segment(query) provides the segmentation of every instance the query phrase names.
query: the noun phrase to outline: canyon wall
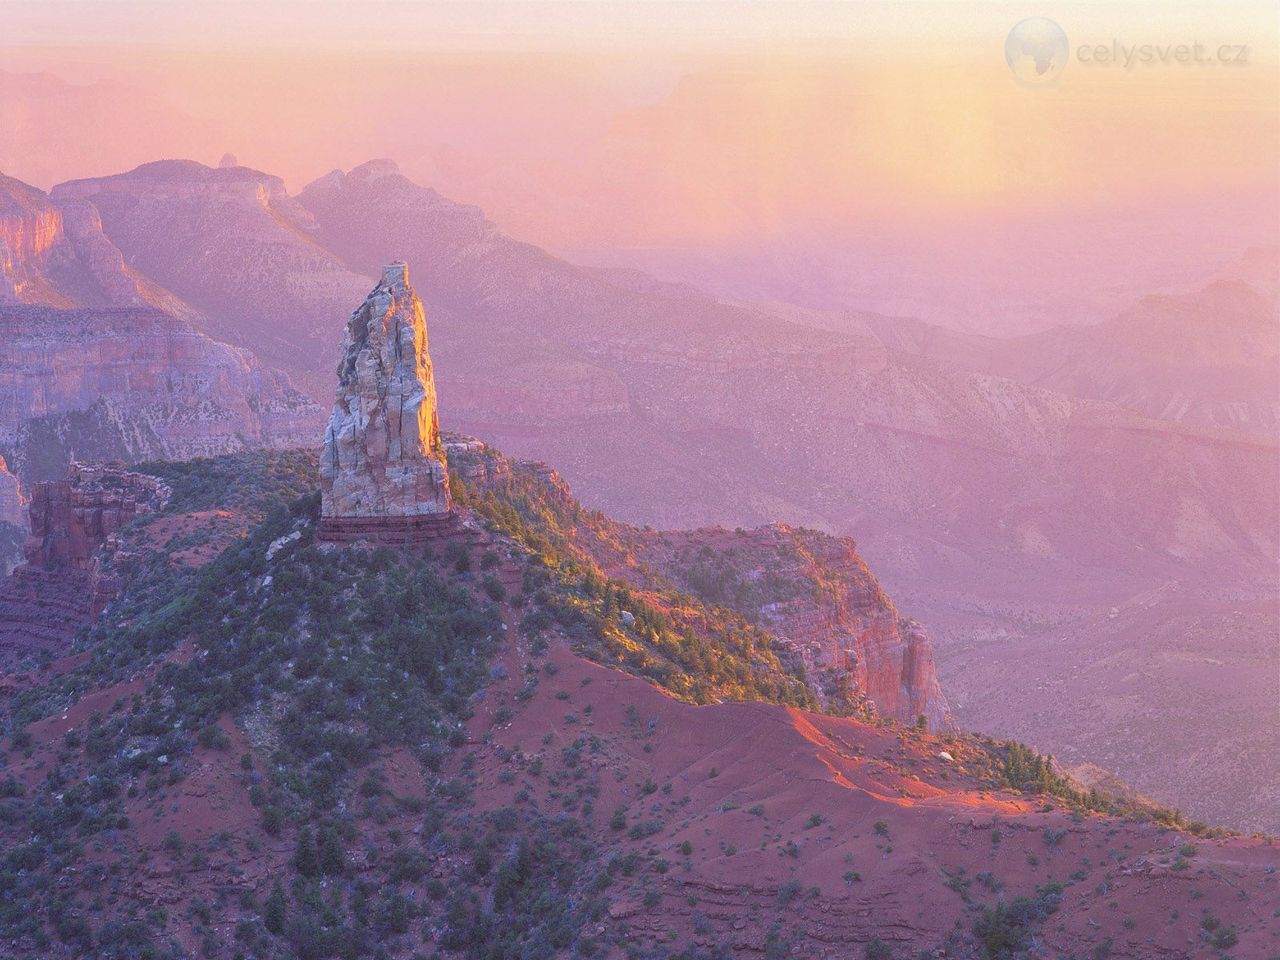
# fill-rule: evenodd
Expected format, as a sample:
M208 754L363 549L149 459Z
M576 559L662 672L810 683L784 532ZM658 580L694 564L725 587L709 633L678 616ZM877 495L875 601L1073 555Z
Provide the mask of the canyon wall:
M25 501L18 480L12 473L4 457L0 455L0 523L5 523L13 525L24 525L26 516Z
M10 454L10 469L27 480L60 478L72 459L188 458L259 446L286 447L308 443L322 418L322 410L295 390L284 374L266 367L246 351L213 340L199 329L203 317L178 297L135 271L104 232L98 208L75 190L56 200L22 182L0 176L0 446ZM0 489L0 519L6 501Z
M290 447L308 443L320 421L320 409L292 388L283 374L265 367L246 352L213 341L171 315L149 307L109 307L60 310L41 307L0 305L0 442L15 452L14 465L25 476L60 476L67 458L192 458L259 446Z

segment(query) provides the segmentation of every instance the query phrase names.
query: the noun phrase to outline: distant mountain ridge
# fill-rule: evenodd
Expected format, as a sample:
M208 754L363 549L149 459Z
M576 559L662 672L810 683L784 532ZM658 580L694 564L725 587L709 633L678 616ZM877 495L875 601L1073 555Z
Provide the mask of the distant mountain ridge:
M243 167L211 168L190 160L167 160L146 164L122 175L73 181L57 185L50 194L55 201L88 200L99 210L108 237L127 254L129 263L202 313L207 334L246 347L270 364L286 367L320 398L330 384L320 377L351 304L360 302L369 287L369 277L355 274L311 239L316 226L308 212L288 195L281 180Z
M250 352L213 340L198 328L205 320L198 311L127 264L122 253L103 232L96 204L73 196L55 199L13 178L0 178L0 364L0 449L8 453L11 467L27 479L61 477L70 458L139 459L209 455L258 446L293 446L311 440L321 409L299 393L284 373L266 367Z
M1059 326L1040 333L1003 339L962 333L912 319L850 313L836 314L789 310L797 320L825 328L873 336L892 349L1012 379L1072 397L1107 401L1159 420L1251 433L1273 439L1280 435L1280 304L1267 266L1277 264L1277 251L1258 247L1199 290L1147 296L1113 318L1096 325Z

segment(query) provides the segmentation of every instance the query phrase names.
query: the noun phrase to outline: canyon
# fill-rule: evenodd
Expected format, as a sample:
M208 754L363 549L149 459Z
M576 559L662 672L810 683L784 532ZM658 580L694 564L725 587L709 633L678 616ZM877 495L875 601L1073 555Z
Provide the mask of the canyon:
M1271 385L1264 356L1248 346L1267 332L1265 258L1224 273L1206 294L1161 299L1098 331L1054 331L1016 343L953 336L906 318L870 317L841 328L809 311L729 302L631 271L577 266L506 235L479 212L410 181L388 160L333 172L290 197L278 178L242 167L212 168L188 161L162 161L126 174L57 186L53 201L93 203L105 235L131 266L197 312L201 331L278 363L313 400L329 401L333 374L325 358L350 313L390 260L409 262L430 315L444 426L482 437L517 457L554 462L584 501L619 518L656 527L756 526L774 521L852 536L893 597L929 628L945 686L974 693L951 703L959 722L1031 738L1054 754L1072 753L1076 732L1045 726L984 685L979 652L1016 664L1022 650L1045 650L1057 623L1104 624L1165 582L1193 585L1207 598L1200 644L1226 625L1239 597L1263 619L1279 518L1273 493L1280 481L1280 445L1267 431L1274 402L1248 399ZM1155 796L1187 796L1193 773L1120 755L1113 764ZM1031 665L1064 708L1084 696L1066 663L1039 652ZM1082 648L1103 689L1150 665L1130 638L1116 668ZM1154 736L1164 725L1163 680L1138 690L1133 724ZM1270 691L1257 671L1245 671L1240 696L1253 714L1266 709ZM1216 769L1211 724L1187 731L1187 747ZM1183 347L1160 335L1177 317L1209 318ZM1243 795L1227 815L1238 823L1260 824ZM1158 373L1170 352L1182 359L1174 380ZM1189 808L1206 814L1219 798L1190 798ZM1078 359L1054 374L1049 359L1061 352ZM1105 723L1100 712L1081 721L1099 736ZM1091 367L1083 343L1103 354ZM1221 391L1204 390L1221 368Z

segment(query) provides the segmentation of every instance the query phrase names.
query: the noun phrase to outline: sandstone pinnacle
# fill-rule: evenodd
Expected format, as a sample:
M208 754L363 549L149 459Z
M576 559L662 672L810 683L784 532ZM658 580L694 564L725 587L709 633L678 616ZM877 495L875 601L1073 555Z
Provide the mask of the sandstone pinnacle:
M326 519L420 517L449 515L451 505L445 456L439 437L436 392L428 346L424 308L409 283L406 264L399 262L385 266L381 280L350 318L342 346L336 398L321 457L322 516Z

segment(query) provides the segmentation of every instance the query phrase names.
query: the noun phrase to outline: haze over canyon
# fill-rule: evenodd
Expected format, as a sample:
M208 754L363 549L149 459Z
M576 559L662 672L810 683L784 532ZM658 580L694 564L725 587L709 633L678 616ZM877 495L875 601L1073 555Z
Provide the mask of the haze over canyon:
M327 957L688 960L1248 958L1280 957L1280 580L1280 37L1260 5L1082 4L1029 20L1010 6L959 3L495 4L51 0L0 7L0 957L316 960ZM1084 55L1114 41L1246 50L1239 62L1113 64Z

